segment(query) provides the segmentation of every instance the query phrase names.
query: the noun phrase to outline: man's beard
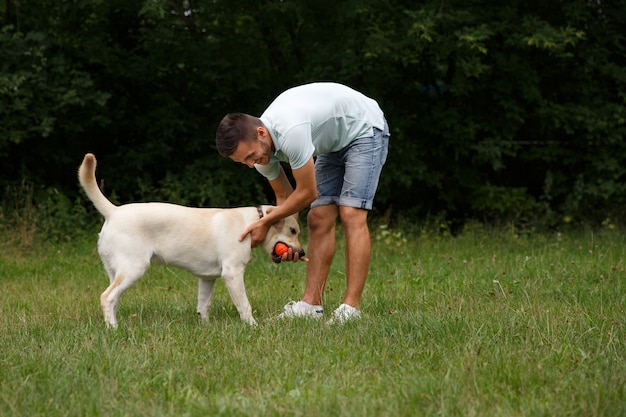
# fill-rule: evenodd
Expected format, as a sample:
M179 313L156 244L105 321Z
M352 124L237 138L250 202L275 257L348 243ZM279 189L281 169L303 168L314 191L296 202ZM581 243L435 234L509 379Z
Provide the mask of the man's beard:
M263 163L269 163L269 161L271 153L271 146L267 143L263 141L259 141L261 142L262 154L262 160L267 158L267 162L263 161Z

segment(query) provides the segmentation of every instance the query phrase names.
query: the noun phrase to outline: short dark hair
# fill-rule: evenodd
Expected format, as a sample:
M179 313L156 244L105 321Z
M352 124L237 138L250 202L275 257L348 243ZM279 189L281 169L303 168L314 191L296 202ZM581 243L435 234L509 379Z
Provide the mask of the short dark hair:
M218 153L222 156L228 157L234 153L237 148L239 142L243 140L246 141L251 140L256 137L255 134L256 127L261 125L260 119L243 113L229 113L222 119L217 128L216 133L216 145Z

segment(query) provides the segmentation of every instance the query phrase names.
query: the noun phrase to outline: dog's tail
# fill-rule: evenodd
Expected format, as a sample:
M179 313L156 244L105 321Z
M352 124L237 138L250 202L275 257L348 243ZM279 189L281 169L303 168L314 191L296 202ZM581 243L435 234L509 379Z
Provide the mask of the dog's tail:
M105 197L98 186L95 174L97 162L95 156L90 153L86 154L80 167L78 173L80 183L88 197L92 202L98 211L107 219L117 207Z

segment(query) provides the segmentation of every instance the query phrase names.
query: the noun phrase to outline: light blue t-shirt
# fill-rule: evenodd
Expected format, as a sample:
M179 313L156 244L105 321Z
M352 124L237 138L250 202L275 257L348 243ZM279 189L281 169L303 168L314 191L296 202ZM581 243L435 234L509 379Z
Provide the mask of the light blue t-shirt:
M376 101L346 86L335 83L313 83L292 88L279 95L267 108L260 118L272 137L276 152L270 159L270 163L266 165L254 165L258 171L270 180L277 178L280 172L280 160L289 163L292 169L299 169L314 155L339 151L356 139L373 135L373 128L384 129L385 121L383 113Z

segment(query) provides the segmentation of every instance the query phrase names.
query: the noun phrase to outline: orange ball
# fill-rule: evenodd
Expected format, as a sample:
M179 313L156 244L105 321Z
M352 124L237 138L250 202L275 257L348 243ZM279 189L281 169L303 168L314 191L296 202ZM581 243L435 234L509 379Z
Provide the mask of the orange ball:
M283 243L280 243L280 242L276 244L274 250L277 255L282 257L282 255L288 252L289 248L288 246Z

